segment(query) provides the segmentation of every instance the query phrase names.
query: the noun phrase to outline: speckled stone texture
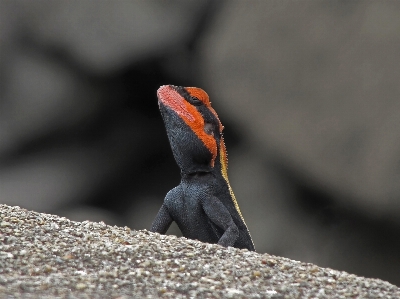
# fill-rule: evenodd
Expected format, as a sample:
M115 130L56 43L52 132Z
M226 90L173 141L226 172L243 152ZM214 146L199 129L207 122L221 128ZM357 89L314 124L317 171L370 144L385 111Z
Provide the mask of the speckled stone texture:
M88 221L76 222L53 215L39 213L5 205L0 205L0 298L200 298L393 298L400 298L400 288L381 280L365 278L327 268L321 268L312 264L295 261L280 257L231 248L224 248L219 246L172 236L165 236L144 231L139 231Z

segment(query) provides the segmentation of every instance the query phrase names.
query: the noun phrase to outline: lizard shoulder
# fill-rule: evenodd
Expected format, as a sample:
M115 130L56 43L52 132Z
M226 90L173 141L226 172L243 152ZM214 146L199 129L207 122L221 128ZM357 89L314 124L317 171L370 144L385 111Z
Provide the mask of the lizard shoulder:
M183 196L183 190L181 184L180 184L169 191L166 195L164 201L164 203L168 205L169 204L174 202L182 198Z

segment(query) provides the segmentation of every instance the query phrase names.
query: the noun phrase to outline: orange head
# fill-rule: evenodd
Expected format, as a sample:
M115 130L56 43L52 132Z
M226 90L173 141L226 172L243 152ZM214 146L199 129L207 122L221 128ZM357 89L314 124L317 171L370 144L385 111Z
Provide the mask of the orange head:
M204 90L194 87L182 87L170 85L164 85L159 88L157 92L160 110L163 117L168 136L175 159L182 171L188 173L202 171L210 171L214 166L215 160L223 143L222 134L223 127L215 110L211 107L211 103L207 94Z

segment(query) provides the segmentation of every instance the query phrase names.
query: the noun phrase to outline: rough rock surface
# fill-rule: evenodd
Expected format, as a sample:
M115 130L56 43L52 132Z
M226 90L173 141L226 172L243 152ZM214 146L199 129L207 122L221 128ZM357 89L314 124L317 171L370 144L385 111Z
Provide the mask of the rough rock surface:
M309 263L303 263L280 257L231 248L226 248L183 238L154 234L147 231L139 231L87 221L77 222L47 214L43 214L5 205L0 205L0 298L153 298L157 297L174 298L366 298L400 298L400 288L381 280L365 278L327 268L321 268Z

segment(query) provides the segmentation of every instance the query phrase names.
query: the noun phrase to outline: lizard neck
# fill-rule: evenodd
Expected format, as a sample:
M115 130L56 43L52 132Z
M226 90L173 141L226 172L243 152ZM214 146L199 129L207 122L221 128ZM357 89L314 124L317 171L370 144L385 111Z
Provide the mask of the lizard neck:
M229 182L227 172L227 157L226 150L222 137L220 140L216 140L218 147L218 152L216 158L215 156L215 161L211 167L210 161L206 164L192 164L193 167L189 169L181 169L181 175L182 179L186 179L191 180L197 178L208 177L213 176L211 177L223 179L229 186Z

